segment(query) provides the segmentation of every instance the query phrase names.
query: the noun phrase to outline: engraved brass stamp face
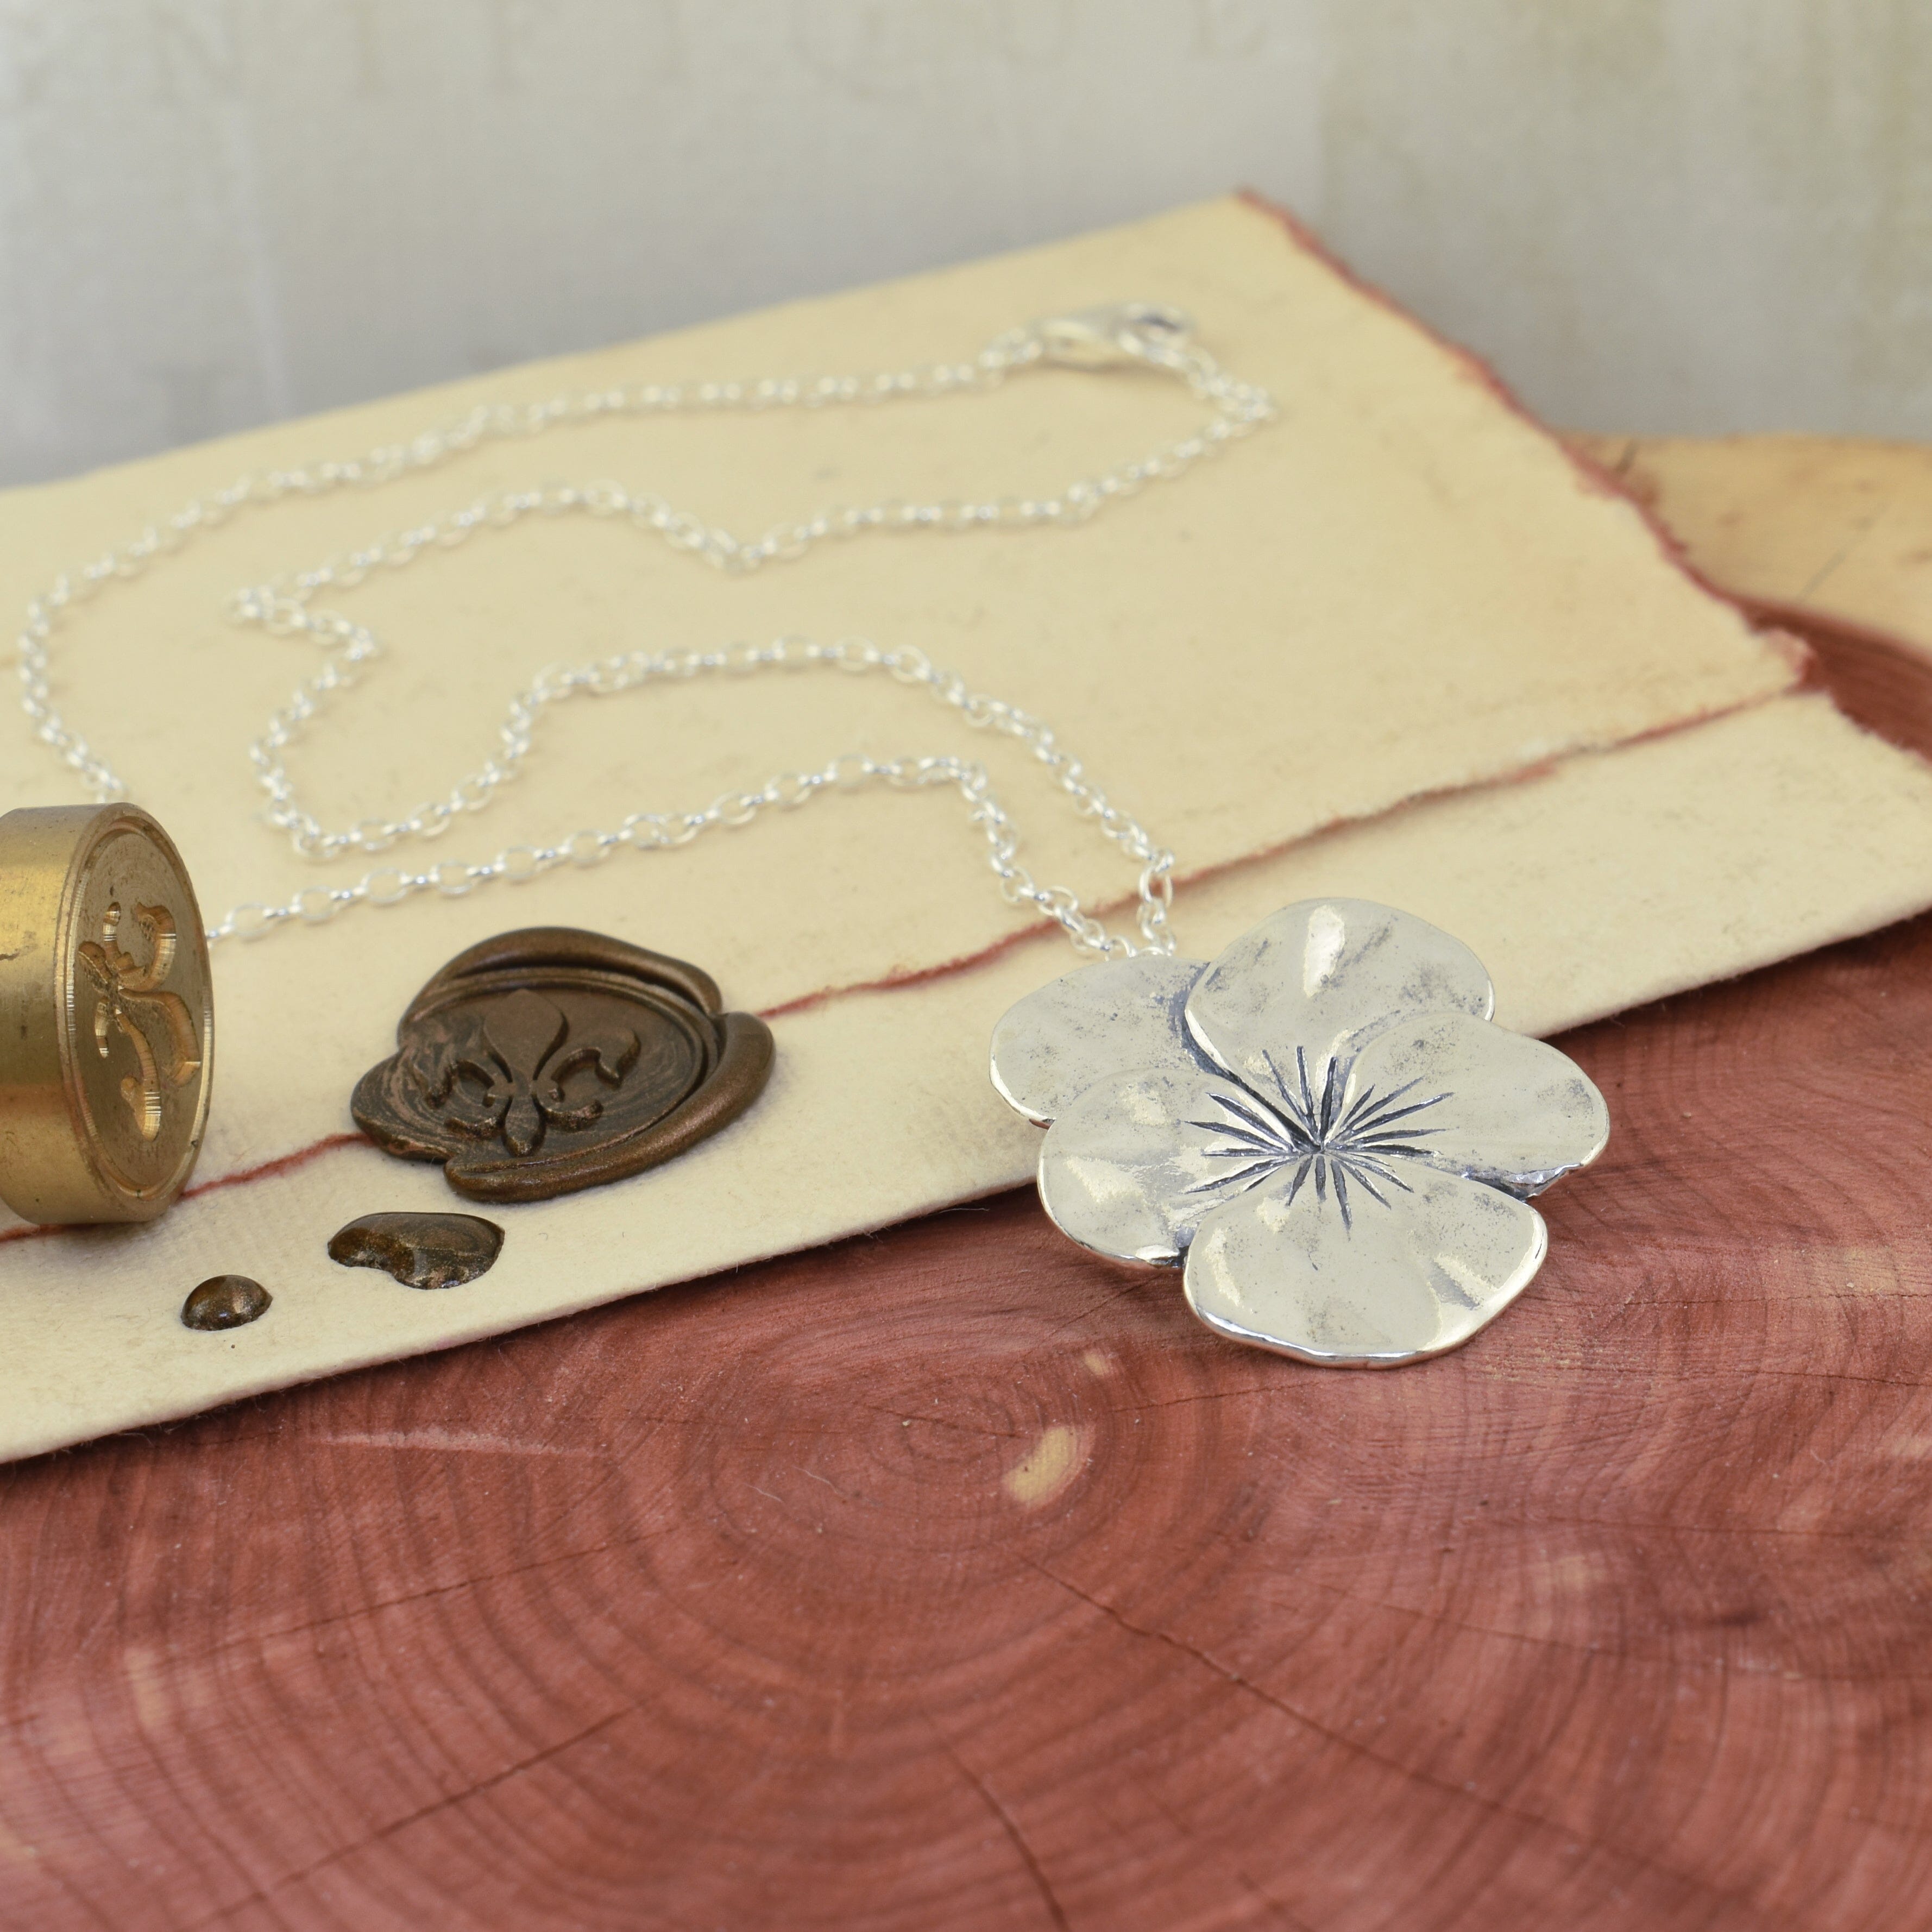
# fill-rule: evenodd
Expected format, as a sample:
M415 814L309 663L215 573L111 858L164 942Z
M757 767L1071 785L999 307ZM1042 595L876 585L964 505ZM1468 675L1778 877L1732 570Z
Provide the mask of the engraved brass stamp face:
M180 856L155 821L130 806L20 809L0 818L0 1197L24 1217L46 1223L147 1220L162 1213L185 1183L198 1152L206 1118L213 1040L212 992L202 919Z
M398 1052L358 1081L351 1106L358 1124L389 1153L442 1162L452 1187L472 1198L500 1202L533 1201L624 1178L670 1160L727 1124L755 1100L769 1075L773 1048L770 1030L752 1015L724 1012L715 982L690 964L588 932L540 927L498 936L454 958L418 992L398 1028Z

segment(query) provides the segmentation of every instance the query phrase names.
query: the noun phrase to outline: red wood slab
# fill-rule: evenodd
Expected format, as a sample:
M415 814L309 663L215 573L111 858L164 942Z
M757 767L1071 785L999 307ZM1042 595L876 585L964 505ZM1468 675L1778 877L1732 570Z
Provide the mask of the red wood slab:
M1518 1306L1458 1356L1387 1376L1317 1372L1220 1342L1187 1316L1172 1277L1117 1270L1071 1248L1021 1196L444 1356L355 1376L0 1472L0 1924L17 1928L440 1928L1214 1932L1241 1927L1446 1932L1932 1927L1932 922L1922 921L1571 1036L1618 1121L1609 1155L1548 1198L1555 1257ZM1880 645L1824 634L1826 674L1851 710L1932 749L1932 675Z

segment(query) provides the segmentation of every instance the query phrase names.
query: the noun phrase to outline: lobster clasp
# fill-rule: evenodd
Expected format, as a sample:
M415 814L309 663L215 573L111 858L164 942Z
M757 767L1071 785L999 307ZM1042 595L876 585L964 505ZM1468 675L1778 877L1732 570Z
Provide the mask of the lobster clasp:
M1026 333L1038 344L1042 360L1059 365L1084 369L1102 369L1156 360L1162 352L1184 348L1192 332L1192 318L1178 308L1145 302L1124 302L1041 319L1031 324Z

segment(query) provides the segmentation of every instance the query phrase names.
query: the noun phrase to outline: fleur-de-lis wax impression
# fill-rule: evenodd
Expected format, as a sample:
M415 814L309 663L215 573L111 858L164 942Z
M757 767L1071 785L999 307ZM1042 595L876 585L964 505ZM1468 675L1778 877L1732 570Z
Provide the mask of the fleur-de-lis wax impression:
M452 959L415 997L398 1028L398 1052L362 1076L351 1102L356 1120L387 1152L442 1162L451 1186L471 1198L505 1202L538 1199L619 1179L668 1160L729 1124L758 1096L770 1070L771 1033L755 1016L724 1011L717 986L695 967L605 937L568 928L536 928L497 936Z

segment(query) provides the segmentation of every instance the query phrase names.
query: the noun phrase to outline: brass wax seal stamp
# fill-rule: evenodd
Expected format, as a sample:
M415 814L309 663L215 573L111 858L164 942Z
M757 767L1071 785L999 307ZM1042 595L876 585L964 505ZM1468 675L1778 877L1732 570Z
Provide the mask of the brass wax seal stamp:
M20 808L0 817L0 1198L23 1218L46 1224L148 1221L162 1214L185 1184L199 1152L208 1109L214 1018L206 944L198 905L179 854L157 822L136 807L117 806Z
M362 1076L351 1100L356 1123L388 1153L441 1162L452 1187L470 1198L504 1202L538 1200L627 1177L670 1160L730 1123L758 1096L770 1072L774 1046L769 1028L754 1016L724 1011L717 986L698 968L595 933L542 927L501 934L458 955L421 988L398 1024L398 1052Z

